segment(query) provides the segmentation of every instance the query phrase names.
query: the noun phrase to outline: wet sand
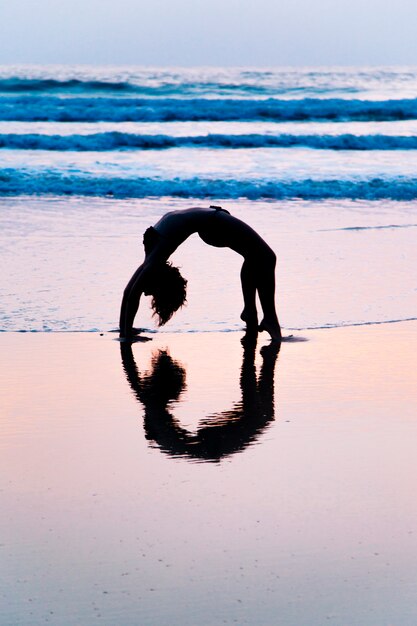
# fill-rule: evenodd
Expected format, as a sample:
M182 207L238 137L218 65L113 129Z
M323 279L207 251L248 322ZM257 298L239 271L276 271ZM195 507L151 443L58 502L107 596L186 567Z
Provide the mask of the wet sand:
M207 625L230 624L320 626L326 623L374 626L417 623L417 503L413 481L417 473L416 356L417 322L303 332L307 342L285 343L278 354L260 337L257 346L241 347L241 332L157 334L148 342L122 348L111 333L0 333L2 402L0 472L1 626L52 624L63 625Z
M416 228L417 202L352 202L344 201L314 202L292 201L278 203L238 201L224 203L219 199L218 203L253 227L277 253L277 280L276 303L283 328L301 329L416 318L417 298L413 268L417 266ZM75 331L97 330L105 332L117 327L122 292L134 271L143 260L142 234L148 226L157 222L166 211L189 208L193 203L188 199L122 200L84 198L62 199L40 197L0 199L0 247L4 270L0 287L0 330ZM241 330L242 325L239 316L243 306L239 275L243 259L227 248L216 248L205 244L194 234L171 257L188 281L187 306L177 313L163 330L170 332ZM136 323L145 328L155 328L145 297ZM30 290L28 286L28 268L30 268Z

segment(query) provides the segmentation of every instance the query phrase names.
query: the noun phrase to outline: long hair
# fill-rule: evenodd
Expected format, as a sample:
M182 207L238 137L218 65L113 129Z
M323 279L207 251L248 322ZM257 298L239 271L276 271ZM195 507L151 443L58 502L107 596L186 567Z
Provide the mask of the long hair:
M174 313L186 303L186 289L187 281L181 274L178 268L174 266L171 263L167 262L157 269L153 281L151 306L153 310L153 316L158 317L158 325L161 326L170 320Z

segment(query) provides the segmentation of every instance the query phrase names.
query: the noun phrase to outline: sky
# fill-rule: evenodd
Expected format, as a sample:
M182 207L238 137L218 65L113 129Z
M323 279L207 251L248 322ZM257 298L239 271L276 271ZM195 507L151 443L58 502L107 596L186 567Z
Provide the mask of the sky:
M417 2L413 0L111 0L0 0L0 64L42 64L49 63L162 66L225 66L380 65L417 65Z

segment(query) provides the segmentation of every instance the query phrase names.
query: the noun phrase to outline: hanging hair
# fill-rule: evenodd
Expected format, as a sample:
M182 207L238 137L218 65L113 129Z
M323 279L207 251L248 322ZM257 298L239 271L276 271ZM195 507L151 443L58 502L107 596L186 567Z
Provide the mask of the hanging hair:
M158 325L161 326L170 320L174 313L186 303L186 290L187 280L183 278L178 268L174 266L171 263L167 262L157 270L154 278L152 292L152 297L151 306L153 310L153 316L158 317Z

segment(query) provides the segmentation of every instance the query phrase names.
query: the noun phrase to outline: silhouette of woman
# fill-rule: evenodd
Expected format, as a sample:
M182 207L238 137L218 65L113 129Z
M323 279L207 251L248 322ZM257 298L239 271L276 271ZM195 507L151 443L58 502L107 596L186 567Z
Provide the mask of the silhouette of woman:
M208 416L199 426L195 435L191 433L181 426L169 409L169 404L178 399L185 388L186 373L181 364L173 359L166 350L160 350L152 356L152 372L140 374L133 355L131 342L121 342L122 363L128 381L135 395L145 408L144 423L146 437L150 442L155 442L162 451L174 457L181 456L190 460L198 460L216 462L234 453L242 451L257 439L274 418L274 370L280 346L276 341L262 348L261 353L263 360L258 380L256 375L255 360L256 335L242 340L244 349L240 376L241 400L235 403L230 410Z
M120 338L125 339L132 339L135 334L133 324L139 305L141 294L152 295L152 307L161 327L185 303L187 281L182 277L178 269L170 264L168 260L175 250L193 233L197 233L204 242L215 247L228 247L244 257L244 261L241 270L241 281L244 303L241 319L246 323L247 332L255 334L259 331L267 330L274 342L281 342L282 337L275 307L275 270L276 258L275 254L262 238L249 226L220 207L213 207L206 208L194 208L173 211L166 214L152 227L148 228L144 234L145 261L135 272L124 290L120 314ZM263 318L259 325L256 304L256 293L258 293L263 313Z

